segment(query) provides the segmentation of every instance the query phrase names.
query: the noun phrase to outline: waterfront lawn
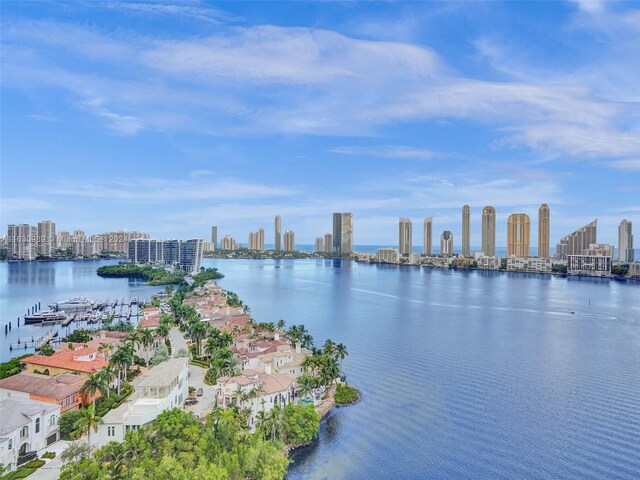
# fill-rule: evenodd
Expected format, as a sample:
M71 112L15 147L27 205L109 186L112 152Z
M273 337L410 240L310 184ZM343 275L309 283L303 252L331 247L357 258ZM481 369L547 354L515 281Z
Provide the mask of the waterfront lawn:
M20 360L27 357L32 354L26 354L21 356L14 358L4 363L0 363L0 380L19 373L21 372Z
M198 273L192 276L193 280L191 287L194 288L202 286L208 281L211 280L220 279L225 276L219 272L217 268L206 268L208 269L203 269Z
M358 390L348 385L338 384L336 389L335 398L335 403L338 405L346 405L354 403L359 400L360 396Z
M177 270L170 273L164 268L153 267L149 265L139 265L128 263L118 263L120 264L103 266L97 269L97 275L104 277L116 277L139 278L146 280L149 285L183 284L184 280L185 274Z

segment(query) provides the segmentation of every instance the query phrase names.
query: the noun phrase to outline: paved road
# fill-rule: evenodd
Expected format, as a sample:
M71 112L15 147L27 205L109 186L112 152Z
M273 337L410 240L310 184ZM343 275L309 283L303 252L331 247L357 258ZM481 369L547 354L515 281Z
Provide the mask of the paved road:
M198 388L203 387L203 395L200 397L195 397L200 401L195 405L184 407L187 412L192 412L197 416L203 417L212 411L215 399L215 388L205 384L204 380L206 369L193 365L189 365L189 385Z
M177 352L181 349L185 349L185 351L189 351L187 344L182 333L174 326L169 332L169 339L171 343L172 349L172 356L176 356Z
M61 440L38 452L39 456L48 451L52 451L56 453L56 457L50 460L44 459L47 463L33 474L32 477L41 480L57 480L60 474L60 471L63 465L60 455L71 442L63 440ZM86 441L86 439L82 439L82 441Z

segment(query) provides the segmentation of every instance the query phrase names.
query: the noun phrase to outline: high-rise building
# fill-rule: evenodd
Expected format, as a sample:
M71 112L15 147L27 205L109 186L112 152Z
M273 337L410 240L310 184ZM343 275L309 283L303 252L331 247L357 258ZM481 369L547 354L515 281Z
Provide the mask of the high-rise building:
M248 247L251 250L264 251L264 229L260 228L255 232L250 232L249 236Z
M495 245L496 223L496 215L495 208L491 206L484 206L482 213L482 254L487 257L495 257Z
M453 235L451 231L443 231L440 238L440 254L444 256L449 256L453 255Z
M37 228L33 227L28 224L17 224L19 225L9 224L7 232L7 255L9 260L35 260L37 253Z
M406 218L399 218L399 249L400 255L410 255L412 252L412 223L410 219Z
M286 230L284 236L284 251L289 252L293 252L295 249L295 233L292 231Z
M382 248L377 250L376 256L377 262L392 263L398 263L400 255L398 249L392 248Z
M342 213L333 213L333 253L341 253L342 228Z
M324 250L324 245L323 238L321 237L317 237L315 241L315 252L318 253L322 253Z
M469 205L464 205L462 209L462 252L463 256L470 256L470 209Z
M428 217L424 219L423 234L423 253L426 255L432 255L432 217Z
M180 242L180 256L179 265L180 269L187 273L196 273L200 270L203 252L203 238L198 238L196 239L190 239Z
M338 253L351 253L353 249L353 217L351 213L344 212L346 213L333 213L333 235L332 239L333 247L333 252Z
M516 213L518 214L513 214L508 217L507 232L507 256L524 257L530 257L530 220L528 215L523 213Z
M623 219L619 225L618 234L618 260L624 262L633 262L634 260L633 233L632 235L632 222L625 219Z
M332 253L333 251L333 245L332 234L327 232L324 236L324 252L327 253Z
M65 250L71 247L71 236L68 231L61 231L56 234L56 249Z
M275 217L275 230L274 247L275 251L281 251L282 249L282 245L281 222L281 218L278 214Z
M238 245L234 239L231 235L225 235L221 240L221 244L220 249L223 250L236 250L238 249Z
M547 204L542 204L539 209L538 214L538 258L549 258L550 254L549 250L550 246L550 210Z
M353 217L352 213L346 212L342 214L342 225L341 232L342 236L341 243L341 253L351 254L353 250Z
M561 259L566 259L570 255L583 255L586 249L592 244L597 243L597 219L592 222L566 236L561 238L560 242L556 247L556 258Z
M200 238L201 239L177 240L134 239L128 242L128 257L129 261L137 263L162 263L166 265L176 266L187 273L193 273L200 270L202 260L204 240ZM85 250L84 255L88 256L90 250Z
M45 257L51 257L55 249L56 231L56 226L54 222L46 220L40 221L37 226L37 255Z
M211 229L211 242L213 245L213 251L217 250L218 246L217 248L218 229L217 226L212 226Z

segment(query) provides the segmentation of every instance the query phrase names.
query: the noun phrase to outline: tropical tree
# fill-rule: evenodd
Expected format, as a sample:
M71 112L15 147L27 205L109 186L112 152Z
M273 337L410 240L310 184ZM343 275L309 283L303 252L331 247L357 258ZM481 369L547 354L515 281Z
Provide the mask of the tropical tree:
M49 343L45 343L40 347L39 352L39 354L46 356L50 356L54 354L55 352L51 345Z
M268 426L272 442L279 438L285 440L285 426L286 426L284 414L282 409L279 405L275 405L271 410L268 415Z
M97 391L99 391L102 396L108 396L109 385L106 377L99 372L95 374L88 374L85 382L80 389L80 393L87 394L93 399Z
M165 338L169 335L170 328L171 328L169 323L165 323L161 321L159 325L156 330L156 332L160 337Z
M190 336L196 347L196 354L200 357L201 349L201 342L206 336L207 330L206 326L203 322L199 320L195 322L190 326L189 332Z
M342 362L347 355L348 357L348 354L346 346L342 343L338 343L335 348L335 353L340 362L339 367L340 365L340 370L342 367Z
M283 331L285 326L285 321L283 319L279 319L277 323L277 327L279 331Z
M81 434L87 433L88 437L87 442L90 450L91 447L90 436L92 428L96 433L98 429L98 425L102 423L102 418L96 414L95 407L95 403L91 403L89 406L80 410L81 414L79 418L76 422L74 426Z
M315 381L312 377L305 375L301 375L297 380L299 388L298 393L299 397L304 399L309 397L313 398L313 390L315 385Z
M113 379L117 377L117 373L112 364L111 363L98 372L98 375L100 375L104 378L107 385L107 398L109 398L111 389L110 388L111 383Z

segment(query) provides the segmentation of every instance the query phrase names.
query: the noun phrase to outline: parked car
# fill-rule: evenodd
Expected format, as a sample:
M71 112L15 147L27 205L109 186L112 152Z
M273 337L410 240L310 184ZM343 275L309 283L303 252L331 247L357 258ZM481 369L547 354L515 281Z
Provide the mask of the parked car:
M197 390L197 396L202 396L203 394L203 388L201 387L200 386Z

